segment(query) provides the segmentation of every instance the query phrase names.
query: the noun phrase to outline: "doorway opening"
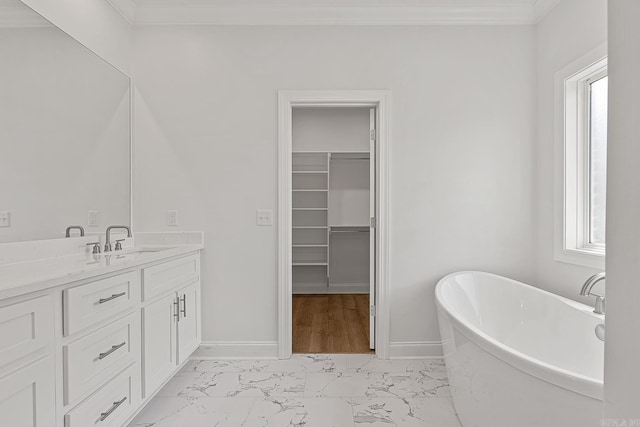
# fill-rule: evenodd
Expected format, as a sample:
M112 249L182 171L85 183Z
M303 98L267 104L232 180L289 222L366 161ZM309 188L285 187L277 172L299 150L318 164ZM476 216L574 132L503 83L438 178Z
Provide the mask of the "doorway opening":
M319 92L280 92L280 175L279 190L280 228L279 251L281 257L279 267L279 357L286 358L292 353L370 353L376 350L378 357L385 357L388 348L386 315L386 245L386 209L382 209L386 186L386 176L379 168L387 163L381 145L382 122L386 92L373 92L375 100L354 100L348 96L367 97L367 91L347 91L331 92L338 98L317 100L327 94Z

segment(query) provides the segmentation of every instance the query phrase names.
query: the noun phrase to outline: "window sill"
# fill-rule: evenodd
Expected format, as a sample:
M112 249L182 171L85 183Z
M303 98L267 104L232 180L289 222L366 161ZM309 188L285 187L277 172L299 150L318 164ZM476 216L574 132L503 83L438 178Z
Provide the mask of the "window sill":
M560 262L577 265L604 271L605 269L605 254L601 251L582 249L556 249L554 256L555 260Z

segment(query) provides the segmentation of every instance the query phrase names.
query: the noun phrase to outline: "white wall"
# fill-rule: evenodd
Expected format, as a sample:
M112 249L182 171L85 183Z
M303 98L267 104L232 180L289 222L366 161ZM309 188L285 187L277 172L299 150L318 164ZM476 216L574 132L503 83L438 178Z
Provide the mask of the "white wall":
M133 74L137 87L135 106L135 228L140 231L165 229L167 209L178 209L181 230L205 230L207 246L203 256L203 341L275 341L277 337L276 227L255 227L255 208L277 209L277 89L391 89L392 103L390 208L391 214L391 338L400 354L404 349L400 343L414 343L418 353L439 352L439 346L428 346L440 340L433 297L436 280L451 271L479 268L529 282L533 279L534 200L533 191L535 51L533 26L478 27L262 27L160 26L135 29Z
M638 363L640 359L640 326L638 304L640 300L640 262L640 221L640 170L638 163L640 156L640 123L638 119L640 115L640 86L637 79L640 74L640 52L638 45L640 30L638 23L640 16L640 3L636 0L610 0L609 5L609 126L608 161L613 167L608 168L607 199L607 302L605 356L605 417L609 419L605 425L640 425L640 369Z
M105 0L21 0L27 5L120 70L126 74L130 74L131 27L127 21Z
M370 109L361 107L353 108L344 107L326 108L297 107L292 110L292 143L294 151L369 151L370 137Z
M554 260L554 163L557 159L554 153L554 84L555 74L570 63L607 41L606 0L563 0L536 26L537 52L537 121L536 168L537 260L535 285L573 299L579 299L578 292L584 280L597 271L587 268L560 262ZM582 302L593 304L593 299L582 298Z

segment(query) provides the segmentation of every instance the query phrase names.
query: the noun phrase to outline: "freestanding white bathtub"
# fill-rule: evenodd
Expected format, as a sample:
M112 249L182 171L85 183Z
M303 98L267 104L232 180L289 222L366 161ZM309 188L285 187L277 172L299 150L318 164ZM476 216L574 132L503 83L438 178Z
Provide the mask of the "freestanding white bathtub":
M594 331L597 324L604 323L604 316L594 314L590 307L507 278L482 272L457 272L449 275L440 280L436 287L436 302L446 364L455 408L464 427L580 427L599 426L602 415L603 366L604 343L597 338Z

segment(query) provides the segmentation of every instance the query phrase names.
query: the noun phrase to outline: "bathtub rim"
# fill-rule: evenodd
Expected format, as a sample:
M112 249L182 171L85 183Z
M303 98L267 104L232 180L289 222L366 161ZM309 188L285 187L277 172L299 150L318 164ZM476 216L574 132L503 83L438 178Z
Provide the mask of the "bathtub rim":
M438 315L446 315L447 319L457 331L478 346L500 360L521 371L549 383L594 399L603 401L603 381L567 370L550 364L523 353L504 344L489 335L466 320L462 320L453 313L443 300L442 290L446 283L447 279L466 274L485 276L507 281L518 286L527 288L559 300L574 309L588 312L593 315L602 317L604 324L604 316L593 314L591 307L561 296L510 278L487 272L469 270L451 273L438 280L435 290Z

